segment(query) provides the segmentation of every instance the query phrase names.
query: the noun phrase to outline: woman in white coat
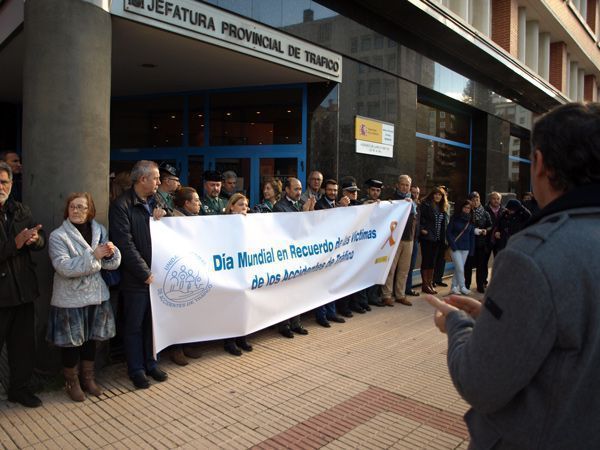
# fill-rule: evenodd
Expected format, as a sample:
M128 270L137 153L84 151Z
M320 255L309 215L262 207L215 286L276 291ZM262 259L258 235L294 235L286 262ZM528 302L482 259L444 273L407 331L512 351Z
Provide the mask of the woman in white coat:
M49 239L49 253L55 273L48 325L47 340L61 348L62 361L67 393L75 401L82 401L86 398L82 388L92 395L99 396L102 392L95 382L94 367L96 348L96 341L108 340L115 335L115 320L109 300L110 295L109 290L101 275L101 269L115 270L119 267L121 258L119 250L109 241L106 228L94 220L96 210L90 193L73 193L68 196L64 213L64 221L61 226L52 232ZM81 365L81 380L78 379L79 365Z

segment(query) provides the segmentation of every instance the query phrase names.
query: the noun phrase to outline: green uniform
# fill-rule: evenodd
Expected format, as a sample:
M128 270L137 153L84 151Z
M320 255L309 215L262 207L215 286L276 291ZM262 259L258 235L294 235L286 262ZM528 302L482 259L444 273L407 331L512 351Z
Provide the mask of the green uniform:
M172 195L166 192L160 191L162 190L157 190L157 194L159 206L166 210L170 210L172 211L175 207L173 197Z
M219 197L215 198L205 196L202 200L202 206L200 210L200 215L216 215L223 214L227 203L225 200Z

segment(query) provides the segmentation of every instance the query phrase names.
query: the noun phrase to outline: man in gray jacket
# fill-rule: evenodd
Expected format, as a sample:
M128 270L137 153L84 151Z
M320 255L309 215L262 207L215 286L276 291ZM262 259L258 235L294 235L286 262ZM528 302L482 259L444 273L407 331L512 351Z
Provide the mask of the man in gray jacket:
M472 299L453 295L443 302L429 295L426 300L437 308L435 320L437 326L448 333L448 362L450 374L458 391L471 406L465 417L471 436L471 449L588 449L600 447L600 325L600 265L597 258L600 253L600 104L566 104L540 117L532 132L531 179L541 210L525 229L510 238L507 246L494 261L494 275L482 304Z

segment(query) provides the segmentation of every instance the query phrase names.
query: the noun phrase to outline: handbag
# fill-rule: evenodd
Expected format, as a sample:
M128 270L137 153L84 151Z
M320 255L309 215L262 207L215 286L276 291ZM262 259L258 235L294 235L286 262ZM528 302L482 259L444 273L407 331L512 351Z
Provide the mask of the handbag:
M101 269L100 273L104 281L109 288L116 286L120 283L121 279L121 274L119 269L110 270L106 269ZM104 241L102 236L101 236L100 242Z

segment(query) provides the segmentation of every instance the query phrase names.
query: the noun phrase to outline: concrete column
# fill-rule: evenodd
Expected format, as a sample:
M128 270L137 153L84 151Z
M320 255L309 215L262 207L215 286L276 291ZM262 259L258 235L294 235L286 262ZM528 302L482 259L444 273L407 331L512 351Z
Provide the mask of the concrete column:
M526 7L518 7L518 52L517 54L518 58L521 62L525 62L526 58L526 36L527 22Z
M477 1L471 1L471 9L472 25L479 31L486 36L490 37L491 33L491 0L481 0Z
M550 33L539 33L539 48L538 71L539 75L548 81L550 77L550 52L551 38Z
M577 75L578 75L577 80L577 101L581 101L580 102L584 101L584 92L585 74L585 70L583 69L579 69Z
M449 0L449 8L467 22L469 21L468 12L469 14L469 4L468 0Z
M526 53L525 62L533 71L538 72L539 48L539 21L526 21Z
M571 61L570 65L569 84L569 98L573 101L577 101L578 89L578 63L575 61Z
M94 4L80 0L26 0L25 5L24 33L25 39L23 78L23 151L24 173L23 183L24 203L30 206L34 216L44 227L47 235L62 222L66 196L73 191L88 191L94 197L98 221L106 223L108 203L110 92L111 94L111 57L112 35L110 14ZM47 315L52 274L47 256L39 254L38 269L42 296L36 306L37 330L43 330ZM48 358L45 354L37 363L41 366L49 366ZM39 341L43 342L43 336L38 332Z

